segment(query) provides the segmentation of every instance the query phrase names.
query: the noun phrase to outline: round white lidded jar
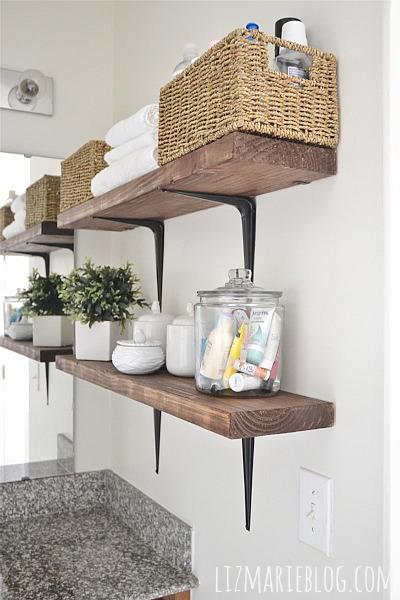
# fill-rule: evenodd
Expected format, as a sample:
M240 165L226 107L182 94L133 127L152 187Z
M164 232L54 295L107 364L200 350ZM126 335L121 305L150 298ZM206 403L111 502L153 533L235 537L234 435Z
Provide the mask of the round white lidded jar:
M151 373L157 371L164 365L165 359L165 355L160 341L154 340L148 340L142 331L137 331L134 340L121 340L117 342L117 345L112 355L112 362L116 369L123 373L131 375L135 375Z
M281 292L268 291L254 285L251 279L251 271L247 269L230 269L229 280L224 286L211 290L199 291L200 302L195 305L196 388L203 392L216 395L241 396L268 396L276 394L280 390L282 357L282 332L284 308L280 303Z
M194 308L192 303L188 303L185 315L177 316L167 328L167 343L166 362L167 370L173 375L185 377L194 377L195 373L195 347L194 324Z
M140 329L145 335L147 340L160 340L165 354L166 350L166 346L167 326L173 321L174 317L173 315L167 313L161 312L159 301L153 301L150 312L145 313L139 317L134 321L133 328L134 335Z

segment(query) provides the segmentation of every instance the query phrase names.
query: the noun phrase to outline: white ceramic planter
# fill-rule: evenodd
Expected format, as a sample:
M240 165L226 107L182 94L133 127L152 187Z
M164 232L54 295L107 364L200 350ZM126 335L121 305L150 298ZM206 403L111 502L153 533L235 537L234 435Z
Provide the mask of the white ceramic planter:
M110 361L112 357L112 353L116 346L118 341L121 337L120 327L120 323L115 321L105 321L105 322L93 324L91 328L87 325L77 322L75 324L75 355L78 360L87 360Z
M58 347L71 345L73 342L73 325L66 316L38 316L33 318L33 346L52 347Z

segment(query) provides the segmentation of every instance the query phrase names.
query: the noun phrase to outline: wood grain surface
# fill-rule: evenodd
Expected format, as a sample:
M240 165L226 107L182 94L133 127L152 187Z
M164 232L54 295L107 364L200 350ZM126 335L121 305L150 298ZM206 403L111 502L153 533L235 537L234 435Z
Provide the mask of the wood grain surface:
M174 190L194 191L255 197L270 192L330 176L336 174L336 151L332 149L246 133L234 132L111 191L61 213L58 218L58 227L115 230L124 230L132 227L98 219L98 217L113 217L164 220L213 207L220 204L174 193Z
M74 234L73 230L58 230L56 222L44 221L21 233L6 240L0 241L0 254L15 254L27 252L48 253L60 249L46 244L74 244Z
M0 347L1 347L22 355L38 362L54 362L57 355L65 355L72 354L72 346L56 347L43 347L33 346L32 341L17 341L5 336L0 338Z
M331 427L333 426L335 412L333 403L310 398L287 392L281 392L273 397L258 397L250 398L210 396L197 391L192 378L177 378L164 371L149 375L128 376L118 372L110 362L77 361L74 356L57 356L56 361L57 368L70 374L194 424L231 439L236 439Z

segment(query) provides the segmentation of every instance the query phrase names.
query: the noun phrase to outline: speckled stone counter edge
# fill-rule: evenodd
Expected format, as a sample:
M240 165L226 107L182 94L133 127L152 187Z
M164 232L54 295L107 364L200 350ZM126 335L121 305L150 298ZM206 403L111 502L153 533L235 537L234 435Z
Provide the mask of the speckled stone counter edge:
M10 482L0 485L0 524L15 518L24 519L53 514L80 511L102 506L118 515L125 525L131 528L140 539L174 567L189 573L192 568L191 548L192 544L192 532L189 526L136 488L110 471L96 471L25 481Z

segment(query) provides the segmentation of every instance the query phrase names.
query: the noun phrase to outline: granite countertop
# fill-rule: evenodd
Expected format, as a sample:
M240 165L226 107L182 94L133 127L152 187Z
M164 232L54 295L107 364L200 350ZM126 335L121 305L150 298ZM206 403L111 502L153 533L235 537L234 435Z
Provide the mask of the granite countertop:
M191 531L188 526L123 480L107 471L8 484L0 487L0 600L152 600L197 587L197 580L191 571Z

